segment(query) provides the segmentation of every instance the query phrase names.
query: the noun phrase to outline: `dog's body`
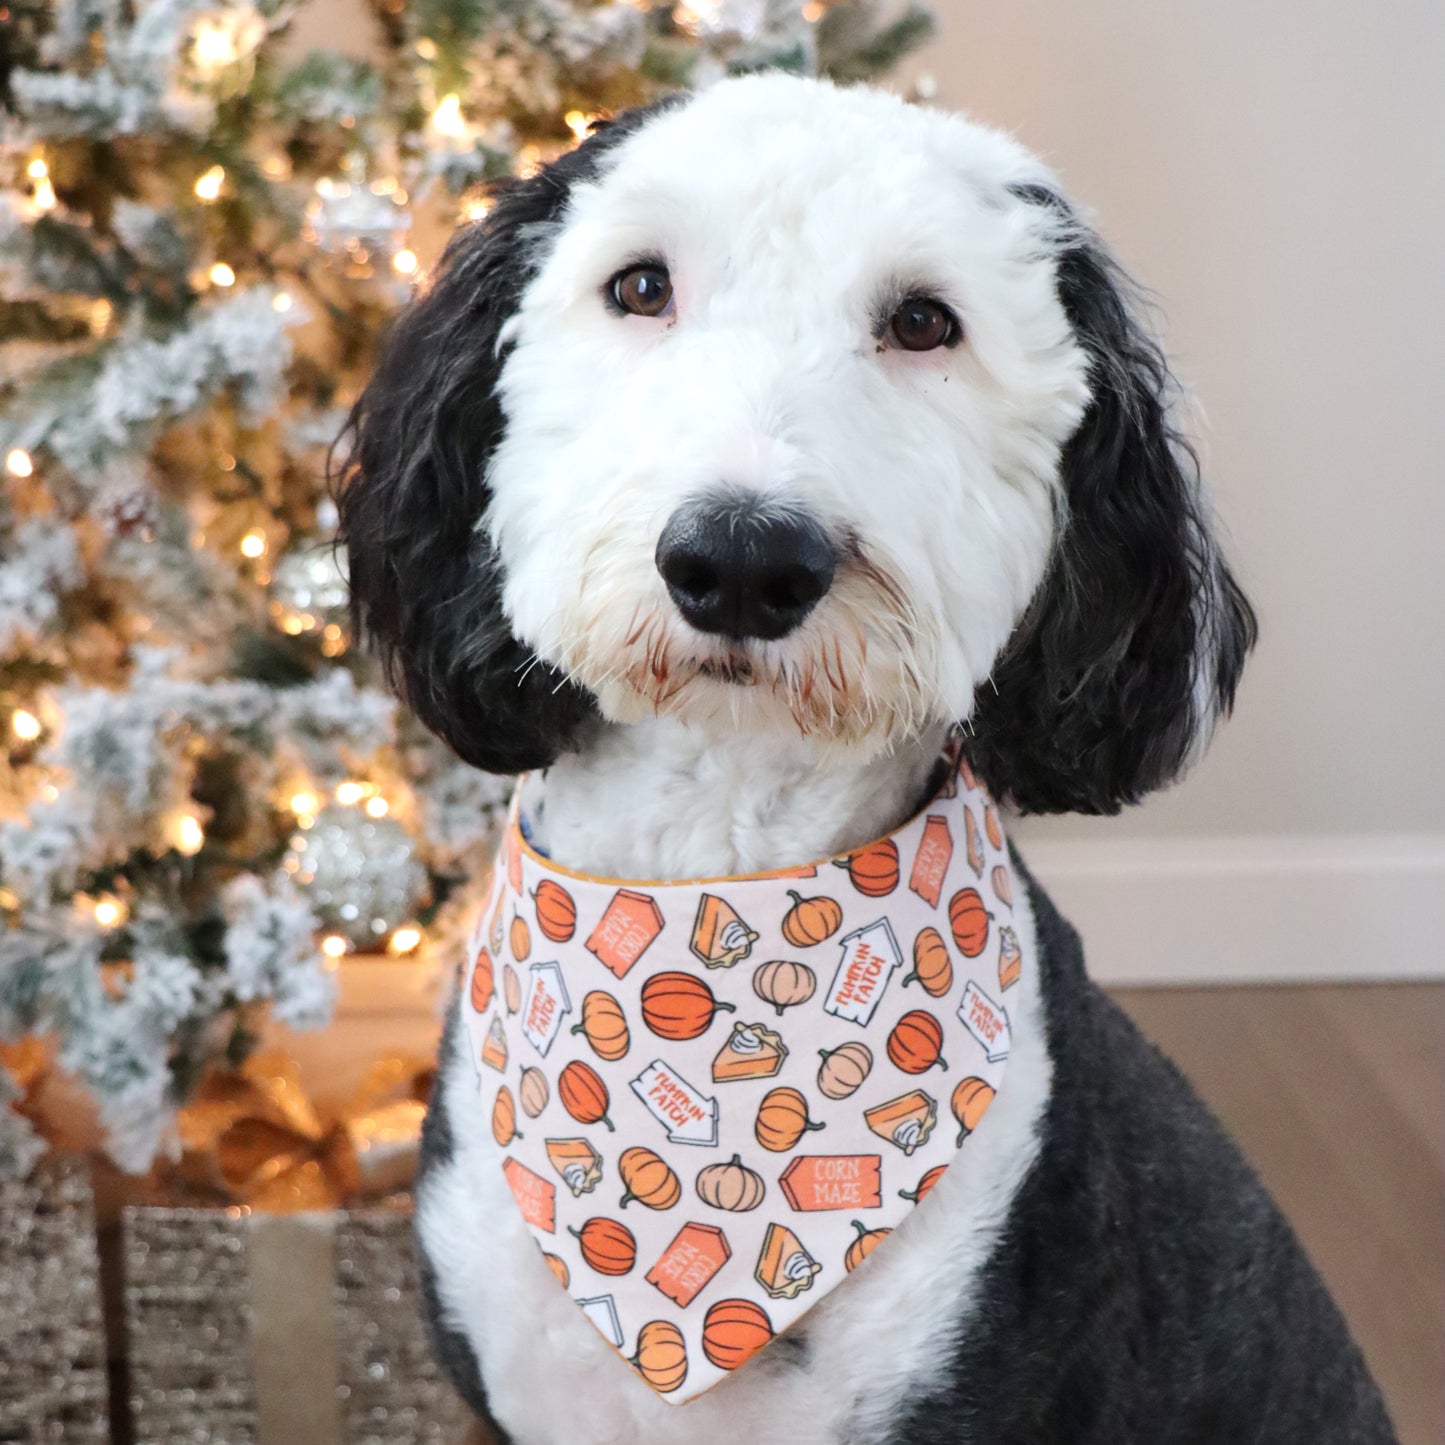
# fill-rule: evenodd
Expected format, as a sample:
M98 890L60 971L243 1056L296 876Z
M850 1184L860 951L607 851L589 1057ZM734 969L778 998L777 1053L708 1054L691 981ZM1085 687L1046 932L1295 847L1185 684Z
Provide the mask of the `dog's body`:
M1230 701L1253 621L1211 539L1207 506L1167 420L1163 363L1133 322L1116 274L1039 165L1005 138L877 95L764 76L627 117L501 199L485 227L457 239L434 287L407 314L359 411L343 513L359 613L420 716L479 767L536 770L522 801L536 845L571 869L626 878L687 878L783 868L857 846L906 819L925 797L944 735L963 720L968 757L998 798L1030 810L1111 811L1179 773ZM1087 981L1077 940L1032 883L1013 920L1030 967L1011 996L1008 1079L959 1162L875 1255L730 1380L682 1407L667 1404L627 1369L552 1278L513 1204L453 1021L428 1128L417 1220L439 1354L474 1408L517 1445L755 1441L759 1445L1390 1441L1377 1391L1324 1290L1254 1177L1177 1075Z

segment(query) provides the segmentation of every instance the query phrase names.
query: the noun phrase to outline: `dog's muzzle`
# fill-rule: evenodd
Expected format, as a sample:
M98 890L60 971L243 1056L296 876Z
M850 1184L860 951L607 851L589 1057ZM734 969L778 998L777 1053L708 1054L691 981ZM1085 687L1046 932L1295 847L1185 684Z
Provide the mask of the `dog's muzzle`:
M832 583L837 559L835 547L820 523L794 509L781 509L773 502L744 493L730 492L692 500L677 509L662 532L655 554L656 565L679 612L697 630L740 640L777 640L797 628L827 592Z

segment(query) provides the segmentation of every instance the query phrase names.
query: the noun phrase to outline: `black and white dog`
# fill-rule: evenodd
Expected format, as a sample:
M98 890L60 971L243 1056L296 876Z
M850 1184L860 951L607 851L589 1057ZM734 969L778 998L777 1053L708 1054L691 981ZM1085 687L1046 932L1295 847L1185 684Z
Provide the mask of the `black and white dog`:
M778 868L845 850L896 826L918 806L948 730L964 723L970 763L995 796L1021 811L1112 813L1181 773L1229 705L1254 631L1251 611L1218 553L1190 452L1171 427L1166 364L1136 319L1126 283L1040 163L1005 136L883 93L773 75L742 78L622 116L537 175L504 188L488 218L455 237L430 286L402 317L355 415L341 504L359 624L379 644L402 696L463 758L493 773L533 770L529 823L539 847L572 869L631 878L691 878ZM1325 1290L1260 1184L1183 1081L1086 978L1078 937L1033 885L1015 923L1033 967L1015 995L1009 1080L928 1212L740 1373L681 1409L663 1402L625 1367L551 1277L509 1196L469 1062L448 1045L429 1122L418 1221L438 1353L477 1413L518 1444L960 1445L1385 1442L1394 1438L1376 1388Z

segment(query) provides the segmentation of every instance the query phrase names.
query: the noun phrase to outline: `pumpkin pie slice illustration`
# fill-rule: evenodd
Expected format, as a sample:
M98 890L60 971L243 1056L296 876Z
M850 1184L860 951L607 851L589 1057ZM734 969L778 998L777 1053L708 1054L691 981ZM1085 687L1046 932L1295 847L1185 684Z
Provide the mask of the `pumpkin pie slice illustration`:
M578 1299L576 1303L594 1326L615 1348L622 1349L624 1338L614 1298L611 1294L583 1299Z
M691 952L708 968L728 968L747 958L759 937L721 897L704 893L701 898L690 941Z
M712 1079L716 1083L773 1077L779 1073L789 1052L780 1034L761 1023L736 1022L733 1026L732 1033L712 1061Z
M556 1172L560 1175L575 1198L593 1191L602 1178L602 1158L585 1138L546 1139L545 1144L547 1156Z
M484 1063L500 1072L505 1072L508 1060L508 1048L504 1028L500 1017L494 1017L481 1049L481 1057Z
M812 1258L795 1234L783 1224L771 1223L768 1227L755 1269L755 1278L770 1298L793 1299L811 1287L815 1276L823 1267Z
M922 1090L915 1090L864 1111L864 1118L870 1130L910 1155L928 1139L937 1122L937 1105L935 1100Z

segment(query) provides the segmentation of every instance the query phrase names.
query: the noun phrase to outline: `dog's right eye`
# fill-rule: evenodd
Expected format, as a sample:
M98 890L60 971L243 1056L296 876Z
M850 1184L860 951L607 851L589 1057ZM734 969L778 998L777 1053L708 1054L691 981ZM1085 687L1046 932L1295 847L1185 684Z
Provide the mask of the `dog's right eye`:
M665 267L654 263L630 267L616 275L609 284L608 293L615 306L623 312L648 317L657 317L665 314L672 304L673 292L671 280Z

